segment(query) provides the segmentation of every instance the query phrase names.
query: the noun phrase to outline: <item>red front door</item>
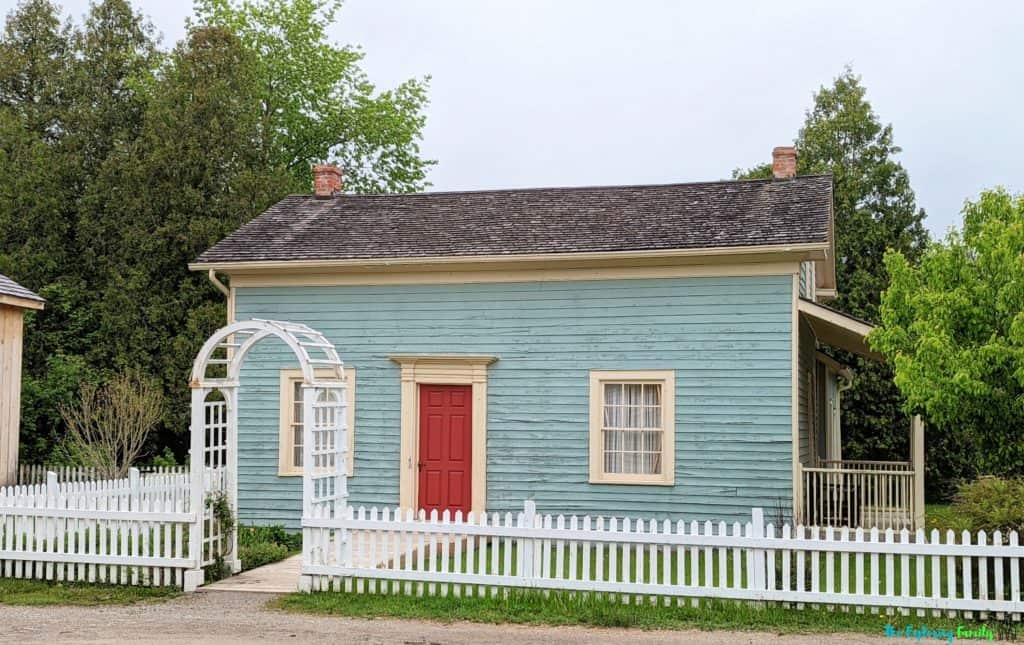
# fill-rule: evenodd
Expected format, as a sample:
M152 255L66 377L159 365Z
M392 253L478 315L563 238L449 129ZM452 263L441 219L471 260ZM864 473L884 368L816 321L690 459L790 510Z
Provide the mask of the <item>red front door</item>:
M471 451L472 430L471 385L433 385L421 384L419 388L420 413L419 424L419 508L429 511L436 509L439 515L446 509L452 511L461 510L465 514L471 510Z

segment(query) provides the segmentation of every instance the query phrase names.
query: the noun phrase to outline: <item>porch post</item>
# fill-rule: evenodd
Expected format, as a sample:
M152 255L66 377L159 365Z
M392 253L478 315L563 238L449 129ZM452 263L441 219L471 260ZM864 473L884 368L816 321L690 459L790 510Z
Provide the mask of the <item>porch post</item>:
M915 530L924 528L925 520L924 489L924 425L920 415L915 415L911 421L911 459L914 475L913 506L913 526Z
M796 461L794 469L794 496L792 514L792 521L794 526L801 525L804 523L804 510L803 497L805 493L803 490L803 483L804 479L802 462Z

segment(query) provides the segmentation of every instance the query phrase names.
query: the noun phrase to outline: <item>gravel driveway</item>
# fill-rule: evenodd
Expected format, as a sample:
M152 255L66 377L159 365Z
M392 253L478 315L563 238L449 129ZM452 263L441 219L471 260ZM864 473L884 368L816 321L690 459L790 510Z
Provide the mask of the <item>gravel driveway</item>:
M886 643L884 638L859 635L817 635L785 636L748 632L650 631L564 627L542 627L461 623L451 624L385 619L371 620L297 615L265 608L272 595L235 592L199 592L168 601L127 606L74 607L66 606L36 607L0 607L0 642L118 643L144 641L150 643L206 643L299 642L426 644L497 643L541 643L545 645L595 643L640 645L646 643L701 643L727 645L754 643Z

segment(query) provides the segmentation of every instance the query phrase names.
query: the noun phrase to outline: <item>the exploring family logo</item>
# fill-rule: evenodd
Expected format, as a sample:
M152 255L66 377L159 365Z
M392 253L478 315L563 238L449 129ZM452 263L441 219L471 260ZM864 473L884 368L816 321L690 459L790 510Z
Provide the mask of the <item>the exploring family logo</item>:
M986 625L981 625L966 627L962 625L952 628L935 629L922 625L908 625L904 628L900 629L892 625L886 625L884 629L886 637L913 639L917 641L930 640L934 639L951 643L958 639L985 640L992 641L995 637L994 631Z

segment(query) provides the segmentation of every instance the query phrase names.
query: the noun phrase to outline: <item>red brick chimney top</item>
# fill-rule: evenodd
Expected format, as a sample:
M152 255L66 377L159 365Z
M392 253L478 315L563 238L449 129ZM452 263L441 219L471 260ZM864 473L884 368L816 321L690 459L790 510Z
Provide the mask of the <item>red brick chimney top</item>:
M797 157L796 148L792 146L781 146L773 148L772 173L774 178L778 180L793 179L796 175Z
M313 193L315 197L324 199L332 197L342 192L343 182L343 175L341 169L334 165L317 165L312 168L313 174Z

